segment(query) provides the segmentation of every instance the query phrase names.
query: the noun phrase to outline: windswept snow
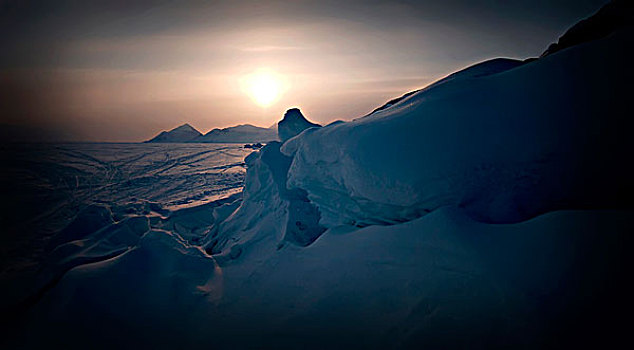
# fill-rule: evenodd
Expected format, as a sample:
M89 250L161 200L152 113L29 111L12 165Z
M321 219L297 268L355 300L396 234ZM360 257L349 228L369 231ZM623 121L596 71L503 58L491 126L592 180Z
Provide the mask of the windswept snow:
M245 250L251 252L253 245L257 245L257 249L264 249L269 250L278 249L289 243L304 246L308 245L318 238L325 229L319 225L319 213L314 205L309 202L304 191L299 189L290 190L286 188L286 174L291 163L291 158L285 156L279 152L280 143L272 142L266 146L259 152L255 152L248 156L246 160L248 168L242 203L227 219L218 222L206 238L205 248L211 254L223 252L229 259L235 259Z
M481 77L498 73L517 67L525 63L522 61L504 58L496 58L473 65L452 74L431 84L423 89L409 92L397 98L391 100L371 112L370 115L388 108L407 99L407 98L420 92L428 90L448 82L470 78Z
M214 260L200 249L188 245L177 237L164 231L151 231L144 234L135 247L114 258L74 268L64 276L57 285L33 310L32 325L37 330L38 336L27 339L24 344L29 347L54 346L69 346L76 348L88 343L91 348L132 347L142 339L146 339L147 344L164 347L168 344L177 345L179 337L184 337L193 330L196 325L191 323L191 315L196 313L196 309L205 302L211 303L222 295L222 274Z
M307 248L290 245L281 250L263 251L240 257L236 262L215 264L214 259L163 231L150 231L143 236L138 246L117 258L72 269L31 312L30 322L28 343L78 347L88 343L95 348L180 345L185 347L210 344L219 349L253 348L305 348L309 349L459 347L464 348L539 347L544 343L592 331L592 324L575 326L574 315L579 312L617 330L619 320L607 317L614 307L626 307L606 298L604 284L618 283L631 260L618 252L620 246L629 244L634 223L631 212L605 211L563 211L550 213L516 225L492 225L472 221L461 209L444 207L425 217L395 226L373 226L355 231L345 227L329 230ZM270 223L265 220L255 224L263 229ZM613 273L602 273L607 266Z
M0 213L0 224L3 229L0 280L3 286L0 307L2 311L11 306L28 304L43 289L72 267L117 255L136 245L136 239L148 229L139 228L149 224L152 228L171 231L187 240L192 241L204 234L213 221L214 206L240 200L245 171L244 157L252 151L237 145L215 144L77 144L5 144L0 151L4 168L0 175L3 198Z
M634 73L628 54L633 44L632 31L627 30L605 39L570 48L554 55L494 74L459 77L430 86L389 107L361 119L314 130L289 141L282 148L282 153L293 158L288 177L288 186L306 191L310 200L318 206L324 226L394 223L411 220L445 205L455 205L465 208L473 217L486 222L517 222L547 211L560 208L613 207L624 204L618 199L634 193L632 184L633 170L623 166L632 148L634 131L629 115L629 89Z
M64 186L83 206L53 234L37 292L30 300L16 344L24 348L58 347L75 348L207 347L223 349L478 348L569 348L578 345L612 348L628 340L633 291L628 279L634 223L632 205L634 169L626 166L634 149L629 104L634 71L630 61L634 32L624 28L607 37L568 48L533 61L491 60L465 69L416 92L394 100L364 118L312 128L299 111L280 125L280 139L252 152L236 145L127 145L104 151L104 146L64 146L57 150L65 161L45 173L52 180L38 181L32 192ZM17 174L33 180L41 163L28 161ZM247 168L243 192L234 191L242 185L243 165Z

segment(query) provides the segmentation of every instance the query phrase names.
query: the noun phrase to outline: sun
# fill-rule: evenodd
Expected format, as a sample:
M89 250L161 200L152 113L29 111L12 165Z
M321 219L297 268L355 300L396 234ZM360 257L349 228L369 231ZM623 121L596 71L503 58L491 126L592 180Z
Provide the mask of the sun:
M257 104L263 107L267 107L271 105L279 99L283 93L285 89L284 81L279 74L268 69L261 69L246 76L243 80L242 84L245 91L252 99Z

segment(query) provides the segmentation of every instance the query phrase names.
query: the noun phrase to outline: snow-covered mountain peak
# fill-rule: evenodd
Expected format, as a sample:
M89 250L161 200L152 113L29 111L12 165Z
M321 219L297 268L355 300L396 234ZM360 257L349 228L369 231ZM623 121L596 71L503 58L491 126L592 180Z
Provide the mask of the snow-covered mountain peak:
M155 137L145 142L160 143L170 143L189 142L203 135L188 123L185 123L169 131L164 131Z
M185 123L173 129L172 131L178 131L176 130L183 131L190 131L199 132L195 128L188 123Z

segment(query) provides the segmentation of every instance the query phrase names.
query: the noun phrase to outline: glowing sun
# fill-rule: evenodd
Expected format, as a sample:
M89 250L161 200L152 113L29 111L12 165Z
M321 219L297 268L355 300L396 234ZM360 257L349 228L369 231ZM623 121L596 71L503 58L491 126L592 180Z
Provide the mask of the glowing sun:
M244 78L242 84L245 91L253 100L257 104L263 107L267 107L271 105L279 99L283 93L286 87L283 79L276 73L270 70L261 69L249 75Z

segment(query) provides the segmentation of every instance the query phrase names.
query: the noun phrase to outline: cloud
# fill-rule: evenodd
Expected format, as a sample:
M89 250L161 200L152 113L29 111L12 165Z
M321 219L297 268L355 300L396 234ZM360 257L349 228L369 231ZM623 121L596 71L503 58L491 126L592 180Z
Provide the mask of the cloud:
M415 0L391 1L373 0L271 1L239 0L232 1L110 0L85 1L63 0L53 2L0 0L0 25L2 54L0 60L0 111L3 121L24 121L39 125L63 124L79 128L88 139L133 141L148 137L146 129L167 128L173 123L198 120L199 127L213 127L254 121L257 116L263 125L272 123L287 106L299 105L319 122L358 117L396 96L426 84L467 65L494 56L526 57L538 54L568 26L596 9L605 0L511 0L503 2L487 0ZM292 87L276 107L264 111L257 109L239 89L238 82L242 76L262 67L267 67L288 78Z

